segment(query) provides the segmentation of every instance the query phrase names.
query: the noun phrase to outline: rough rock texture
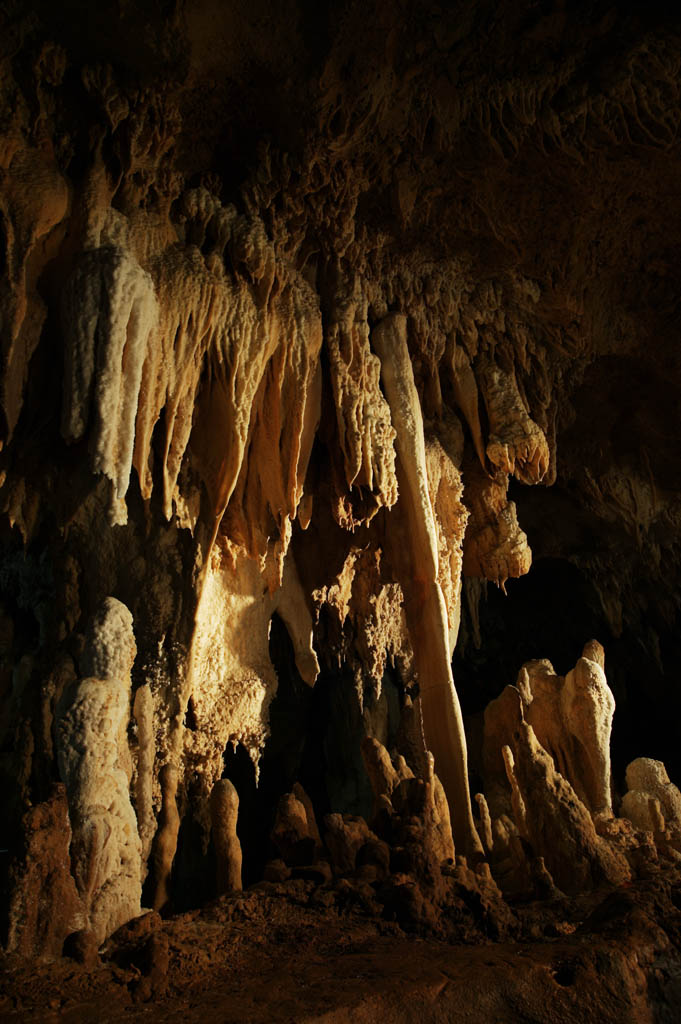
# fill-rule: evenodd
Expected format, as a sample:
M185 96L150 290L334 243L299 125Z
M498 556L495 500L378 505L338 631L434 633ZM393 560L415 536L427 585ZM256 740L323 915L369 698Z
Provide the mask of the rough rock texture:
M142 861L137 821L130 797L131 761L127 740L127 729L130 717L130 672L136 653L130 612L118 600L108 598L92 623L81 660L86 677L66 690L57 709L56 728L59 770L66 787L72 830L71 861L74 878L85 909L87 925L101 942L121 924L140 913Z
M7 949L26 957L60 956L66 937L84 927L86 917L82 901L73 878L69 857L71 834L64 786L56 786L51 798L27 811L24 822L25 852L14 868L13 887L9 910Z
M597 641L589 641L576 665L565 677L558 676L547 659L526 662L519 673L515 688L510 687L485 710L483 757L486 780L491 794L495 795L503 772L500 751L510 738L515 726L512 693L517 692L521 697L524 718L542 747L550 754L557 768L593 814L612 815L610 744L615 702L605 676L603 649ZM503 797L496 813L504 811Z
M123 926L119 970L138 971L135 999L162 998L172 954L159 914L196 910L225 890L254 884L312 886L321 907L352 904L408 929L451 938L468 914L476 936L511 937L515 924L507 900L553 900L673 870L681 850L681 807L660 763L678 780L681 494L678 448L681 122L680 17L660 4L383 2L285 3L141 0L135 4L8 0L0 6L0 787L5 834L0 851L2 937L15 952L55 954L63 937L76 963L94 963L95 948ZM52 896L32 907L28 892L52 880L70 911L57 927ZM644 982L621 968L632 1008Z
M242 852L236 830L238 815L238 794L232 783L227 779L222 779L214 785L211 795L211 837L214 845L217 866L216 877L216 890L219 895L231 891L239 891L242 887Z

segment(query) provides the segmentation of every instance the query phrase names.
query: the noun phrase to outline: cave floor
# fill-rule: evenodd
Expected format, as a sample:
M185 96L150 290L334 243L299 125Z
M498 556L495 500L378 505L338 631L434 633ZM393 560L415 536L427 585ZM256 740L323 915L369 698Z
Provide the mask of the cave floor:
M135 1020L190 1021L260 1024L267 1022L479 1022L545 1024L581 1022L679 1022L681 1012L681 876L675 875L570 900L516 907L519 941L488 942L471 930L467 941L450 942L407 934L394 922L378 920L354 906L322 906L311 883L258 887L163 921L151 914L120 932L92 962L80 963L65 957L39 963L4 956L0 981L0 1021L113 1022Z

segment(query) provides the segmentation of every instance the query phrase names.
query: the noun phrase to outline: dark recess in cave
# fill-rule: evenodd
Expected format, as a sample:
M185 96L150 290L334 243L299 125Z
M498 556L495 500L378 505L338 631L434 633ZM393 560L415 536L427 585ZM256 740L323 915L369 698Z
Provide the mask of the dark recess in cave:
M664 761L673 781L681 776L681 758L677 734L678 710L660 720L659 709L663 700L669 702L669 668L680 655L675 629L660 630L661 665L657 664L637 633L625 628L619 637L614 636L603 614L595 588L588 578L566 559L537 558L528 575L506 582L507 595L489 583L479 606L481 646L478 650L472 640L470 610L463 601L463 631L453 659L453 671L471 746L472 779L475 783L476 747L480 740L481 717L487 704L509 684L514 684L523 662L546 657L559 675L565 675L575 664L587 639L596 638L605 646L606 675L616 701L611 750L615 791L624 792L624 769L635 757L646 756Z
M254 766L246 749L240 743L235 748L229 743L224 755L224 777L233 782L239 796L239 811L237 829L243 852L243 882L245 886L260 880L267 859L278 856L269 839L280 797L291 790L297 780L310 790L310 782L320 775L320 765L308 757L309 779L305 778L302 766L304 750L312 719L312 692L302 679L296 667L293 646L283 621L275 612L270 625L270 656L278 676L278 689L269 709L270 733L261 757L257 786Z
M270 632L270 656L278 677L277 693L270 706L270 733L260 761L258 783L249 754L241 744L228 746L224 755L224 776L232 781L240 797L237 831L243 850L243 881L245 886L261 879L266 860L278 855L269 837L274 823L279 799L299 782L311 798L320 827L325 814L333 812L359 814L368 819L371 815L373 795L361 754L360 744L367 732L367 724L360 708L354 674L346 664L335 670L323 669L313 689L305 684L296 667L293 646L283 620L275 613L272 618ZM364 696L364 705L369 715L373 712L385 721L388 745L394 742L399 719L401 684L394 671L388 668L383 681L382 696L377 702L368 691Z

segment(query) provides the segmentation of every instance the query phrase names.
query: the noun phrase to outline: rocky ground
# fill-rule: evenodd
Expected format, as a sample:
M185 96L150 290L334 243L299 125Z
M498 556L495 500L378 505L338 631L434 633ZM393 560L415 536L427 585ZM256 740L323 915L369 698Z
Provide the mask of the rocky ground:
M402 927L388 907L379 914L362 881L343 879L332 884L297 878L283 883L262 882L241 894L227 895L202 909L166 919L152 912L119 930L101 951L73 948L70 956L35 963L4 955L0 997L0 1019L8 1021L75 1022L141 1020L247 1022L444 1021L547 1022L676 1022L681 1011L681 872L671 871L623 887L595 892L583 897L514 905L502 923L505 941L491 942L484 932L485 924L474 908L449 915L450 942L433 938L433 930L403 916Z

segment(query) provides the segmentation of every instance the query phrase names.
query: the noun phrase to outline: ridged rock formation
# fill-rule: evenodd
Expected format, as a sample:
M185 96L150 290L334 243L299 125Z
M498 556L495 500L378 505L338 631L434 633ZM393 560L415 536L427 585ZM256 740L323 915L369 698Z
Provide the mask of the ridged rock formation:
M253 885L317 886L321 909L343 898L402 927L451 939L470 927L491 939L521 934L513 902L573 898L674 871L681 855L681 799L664 766L678 779L678 689L671 684L681 656L678 300L680 283L681 25L653 5L459 3L225 4L200 1L52 5L15 0L0 10L0 787L6 835L0 845L3 940L12 953L96 959L98 950L131 948L145 965L138 998L162 997L170 951L161 916L243 898Z

